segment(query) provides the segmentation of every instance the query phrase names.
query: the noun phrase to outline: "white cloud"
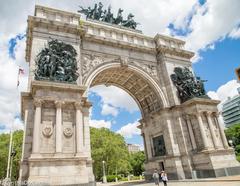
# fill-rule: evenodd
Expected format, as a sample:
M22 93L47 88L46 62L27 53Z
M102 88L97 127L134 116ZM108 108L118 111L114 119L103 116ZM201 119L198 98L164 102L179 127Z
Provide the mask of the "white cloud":
M103 104L101 114L104 115L108 115L117 116L118 114L118 109L117 108L112 106L108 104Z
M209 97L216 100L220 100L221 102L221 103L218 108L219 108L220 111L222 109L222 105L228 98L228 97L232 98L234 96L238 94L237 88L240 87L240 85L236 80L232 80L223 85L218 88L217 91L210 91L207 93Z
M137 122L131 123L127 123L129 124L125 125L119 130L116 132L118 133L125 137L126 138L131 138L135 135L139 135L141 134L141 130L136 127L139 125L139 122L135 121Z
M186 24L186 19L194 6L197 2L197 0L170 0L166 1L152 0L151 1L145 0L130 0L132 1L126 0L122 0L120 1L111 1L111 3L115 9L122 7L126 16L127 13L132 12L135 16L136 21L140 23L139 29L143 30L146 34L151 35L155 35L158 33L165 33L165 34L169 33L168 28L167 28L170 23L174 23L176 25L181 26Z
M117 87L113 86L106 87L105 85L100 85L98 86L92 87L90 90L91 93L94 93L101 97L101 100L103 104L103 107L106 107L108 108L108 112L110 112L108 107L110 104L112 108L111 112L115 114L117 114L116 112L116 108L120 109L124 109L128 111L129 112L134 112L139 110L138 106L134 100L128 93L121 89ZM105 109L102 113L106 113L106 108Z
M229 37L233 38L234 39L239 39L240 37L240 27L233 29L231 33L230 31Z
M224 0L209 0L202 6L198 6L196 12L193 16L190 24L188 29L192 31L191 33L184 38L187 42L186 44L186 48L197 52L200 50L208 49L209 47L212 48L215 42L224 39L230 33L234 31L240 22L240 16L239 12L240 2L239 0L232 0L228 1ZM230 35L232 36L235 34L233 33Z
M89 122L91 127L98 128L106 128L110 129L111 127L111 122L110 121L100 120L90 120Z
M20 122L18 118L14 120L15 116L18 116L20 111L20 92L26 90L27 86L27 74L19 77L20 85L17 89L17 84L18 70L19 66L23 67L27 72L28 70L27 65L24 60L25 43L25 39L18 41L14 51L15 51L15 55L16 59L10 58L8 52L8 40L2 36L0 39L1 40L0 47L1 52L0 55L0 97L0 121L1 125L5 127L2 131L9 131L12 126L12 123L14 123L13 128L18 129L22 128L22 122Z

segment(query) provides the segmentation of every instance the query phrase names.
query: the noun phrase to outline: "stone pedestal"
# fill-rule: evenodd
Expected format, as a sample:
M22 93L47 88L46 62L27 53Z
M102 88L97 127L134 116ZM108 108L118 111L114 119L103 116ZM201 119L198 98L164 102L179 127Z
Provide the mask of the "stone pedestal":
M216 177L234 175L240 174L240 164L237 162L234 151L230 146L229 148L224 132L223 127L218 118L218 112L217 107L218 101L208 99L194 98L180 105L165 109L162 110L141 121L141 128L145 138L148 139L145 146L148 153L148 157L145 166L147 178L151 178L152 173L156 169L160 170L164 168L168 174L170 179L184 179ZM161 156L155 155L155 149L152 143L154 137L158 136L163 135L164 139L164 143L166 150L166 154Z
M228 144L224 131L223 127L224 124L220 123L217 107L219 101L207 99L195 98L182 104L183 109L184 107L183 115L188 117L193 126L195 126L194 133L194 137L197 142L197 147L196 151L193 151L189 154L192 155L192 161L193 171L196 171L197 177L202 178L225 176L240 174L240 164L236 159L234 151ZM196 135L200 132L200 136Z
M28 110L28 115L22 114L25 121L25 134L24 149L21 168L25 171L21 171L21 181L27 180L30 183L53 185L82 185L87 186L95 184L92 169L92 161L90 151L90 145L88 117L88 111L91 105L86 98L82 96L86 89L85 87L72 84L59 83L40 81L32 81L30 93L22 93L22 113L26 113Z

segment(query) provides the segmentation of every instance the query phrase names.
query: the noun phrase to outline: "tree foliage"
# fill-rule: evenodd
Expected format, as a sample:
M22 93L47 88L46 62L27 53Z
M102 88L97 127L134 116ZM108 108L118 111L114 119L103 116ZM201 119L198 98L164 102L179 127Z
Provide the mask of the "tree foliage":
M93 163L93 168L96 179L99 180L102 178L103 174L103 163L101 162L105 161L106 173L107 175L120 174L128 174L131 170L131 166L129 162L129 154L123 137L119 134L117 134L105 128L98 129L94 128L91 128L91 143Z
M232 140L234 148L235 148L236 156L237 154L237 158L240 162L240 124L236 124L232 126L225 130L225 133L228 140Z
M18 130L13 133L13 148L16 152L16 154L13 158L12 171L12 177L11 175L12 180L17 180L19 175L20 162L22 149L22 144L23 132L22 130ZM0 179L4 179L6 177L6 173L8 157L8 151L9 147L10 135L8 134L1 134L0 137Z
M143 170L144 172L144 167L145 155L143 151L138 151L140 152L130 154L130 162L132 169L132 175L133 173L135 177L136 176L142 175Z

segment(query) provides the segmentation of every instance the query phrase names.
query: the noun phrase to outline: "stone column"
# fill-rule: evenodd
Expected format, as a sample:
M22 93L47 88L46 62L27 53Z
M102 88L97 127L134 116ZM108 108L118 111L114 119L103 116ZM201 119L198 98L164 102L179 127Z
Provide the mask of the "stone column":
M145 133L142 133L143 140L144 144L144 153L145 151L146 160L148 160L148 155L146 142Z
M169 154L167 155L178 155L180 154L179 150L178 145L177 146L174 142L174 135L172 127L172 124L170 119L166 119L166 124L167 130L169 137L169 144L172 146L170 147L172 149L169 149L169 146L168 148L168 152ZM170 153L169 151L170 150Z
M41 115L41 110L42 100L38 99L34 99L35 111L34 119L33 134L33 143L32 152L33 154L37 154L39 153L40 139L40 131Z
M204 129L204 125L202 119L201 113L197 113L197 116L196 114L198 122L201 136L203 142L203 146L205 150L209 148L208 141L207 140L206 131Z
M76 113L76 154L79 155L84 152L83 145L83 141L84 137L83 132L83 119L82 108L82 104L81 102L77 102L75 103Z
M149 133L144 133L144 135L146 146L146 151L148 159L151 159L152 158L154 154L153 155L153 151L151 143L152 139L150 138Z
M188 149L186 141L183 126L184 128L183 124L183 120L182 116L179 116L177 119L179 124L180 130L182 137L184 148L184 153L188 154Z
M189 133L192 146L192 149L195 150L197 149L196 141L194 135L192 126L190 117L187 115L186 120L187 125Z
M206 115L207 115L207 119L209 127L213 142L215 148L218 149L219 148L217 142L217 138L215 133L213 124L211 116L213 114L211 112L207 112Z
M84 141L84 145L86 153L86 154L89 158L91 155L90 139L90 135L89 120L89 111L88 109L90 108L85 108L84 111L83 119L84 123L84 139L83 137Z
M62 153L62 108L63 102L61 101L55 101L56 109L56 153L60 153L58 154Z
M219 114L217 113L215 113L215 119L220 132L221 137L224 148L227 149L229 148L229 146L225 135L223 127L219 118Z

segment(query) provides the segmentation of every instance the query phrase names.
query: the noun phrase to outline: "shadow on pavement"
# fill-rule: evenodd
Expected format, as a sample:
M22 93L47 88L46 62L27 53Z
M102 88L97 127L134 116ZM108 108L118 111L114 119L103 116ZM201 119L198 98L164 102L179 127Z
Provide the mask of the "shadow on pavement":
M141 182L131 182L119 183L113 185L115 186L131 186L144 184L148 183L143 181Z

